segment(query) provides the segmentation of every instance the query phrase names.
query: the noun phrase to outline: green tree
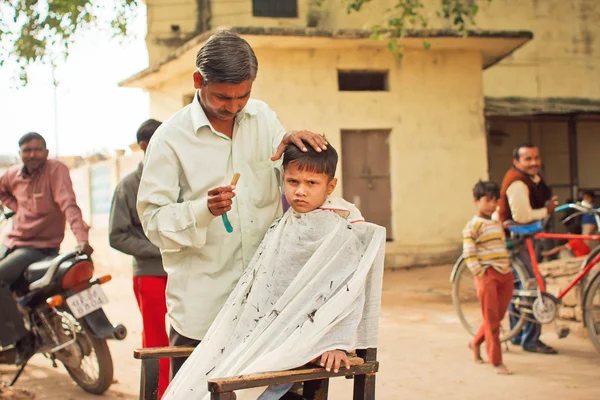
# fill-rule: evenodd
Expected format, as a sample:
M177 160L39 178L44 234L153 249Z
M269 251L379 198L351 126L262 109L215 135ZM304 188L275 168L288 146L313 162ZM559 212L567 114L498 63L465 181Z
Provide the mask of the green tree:
M26 67L34 63L55 63L65 58L69 52L69 47L75 39L75 34L79 31L86 28L103 29L116 36L128 35L127 27L142 0L0 0L0 68L9 59L15 62L19 67L21 80L26 84L27 78Z
M381 23L372 27L372 38L377 39L389 39L388 48L399 56L402 57L402 47L397 40L406 35L407 31L427 29L431 22L426 11L426 3L422 0L396 0L383 17ZM449 22L450 29L466 36L468 32L468 27L476 25L475 17L479 10L479 4L492 2L492 0L441 0L440 5L434 14L439 18ZM355 12L360 12L366 4L374 2L374 0L344 0L346 4L346 10L349 14ZM423 42L426 49L430 47L429 42ZM321 4L328 0L320 0Z

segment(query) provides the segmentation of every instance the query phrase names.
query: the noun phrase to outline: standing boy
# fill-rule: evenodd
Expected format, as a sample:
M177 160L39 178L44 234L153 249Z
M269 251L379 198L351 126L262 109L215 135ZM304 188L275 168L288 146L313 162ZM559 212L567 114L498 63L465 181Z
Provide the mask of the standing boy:
M486 182L479 181L472 190L478 214L470 220L463 231L463 255L474 277L483 317L483 323L469 346L473 350L475 361L479 363L483 363L480 353L480 346L485 340L489 360L498 374L507 375L512 374L503 363L499 337L500 331L500 324L505 314L511 299L514 285L514 278L510 268L503 227L499 222L491 219L492 214L496 211L500 194L500 187L494 182Z

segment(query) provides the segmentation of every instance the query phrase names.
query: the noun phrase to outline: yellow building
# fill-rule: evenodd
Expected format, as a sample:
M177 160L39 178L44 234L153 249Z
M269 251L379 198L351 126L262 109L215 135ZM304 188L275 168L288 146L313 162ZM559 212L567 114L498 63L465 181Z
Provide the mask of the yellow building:
M287 129L307 129L324 133L341 154L337 194L357 204L369 220L388 227L387 265L391 267L452 261L460 251L460 231L473 212L470 189L479 178L488 178L488 171L502 171L510 162L506 150L517 136L511 129L516 108L522 114L532 114L534 104L543 104L546 93L561 97L560 93L546 88L553 80L544 78L561 69L556 66L531 68L530 63L543 63L547 58L538 51L527 51L538 39L526 44L538 26L527 22L539 7L526 0L530 7L519 7L518 17L506 18L514 1L496 0L482 11L480 18L482 30L472 31L466 39L453 34L439 21L429 31L414 32L404 39L404 56L400 61L387 48L387 42L372 40L364 29L380 21L389 1L370 2L361 13L347 15L337 0L329 0L320 8L312 1L292 0L184 0L174 3L164 0L148 0L148 32L149 68L122 82L122 86L141 87L150 93L152 118L165 119L189 102L194 92L192 78L197 50L216 28L230 26L253 46L259 61L259 70L252 97L268 102ZM587 63L574 63L573 67L582 67L578 77L599 81L593 73L584 74ZM493 113L495 119L484 120L486 105ZM600 91L585 90L585 97L600 96ZM553 30L551 20L539 30ZM494 23L496 15L508 24ZM424 50L424 40L431 43L430 50ZM503 127L500 135L495 134L497 126ZM599 30L590 23L588 29Z

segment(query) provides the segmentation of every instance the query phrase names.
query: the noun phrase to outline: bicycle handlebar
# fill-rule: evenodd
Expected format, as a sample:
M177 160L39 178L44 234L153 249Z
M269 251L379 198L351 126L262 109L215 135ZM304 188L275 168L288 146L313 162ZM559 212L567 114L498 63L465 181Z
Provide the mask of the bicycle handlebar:
M578 204L574 203L567 204L561 205L554 210L557 212L562 212L567 210L572 209L576 211L571 215L567 216L562 222L565 224L577 217L584 214L594 214L596 222L599 230L600 228L600 209L596 209Z
M580 214L591 213L600 214L600 209L596 209L588 207L583 206L575 203L567 203L569 204L564 204L559 206L554 210L557 212L562 212L571 209L577 210Z

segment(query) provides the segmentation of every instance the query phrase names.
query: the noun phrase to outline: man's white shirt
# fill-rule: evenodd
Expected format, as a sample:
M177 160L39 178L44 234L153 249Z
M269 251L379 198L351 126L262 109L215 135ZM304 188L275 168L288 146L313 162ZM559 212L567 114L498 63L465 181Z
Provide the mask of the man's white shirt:
M271 158L286 133L275 113L263 102L251 99L235 119L232 139L214 130L201 107L197 92L193 101L161 125L152 138L146 154L143 173L139 189L137 206L144 230L151 242L161 249L164 267L168 274L167 293L167 305L170 324L179 333L190 338L201 340L249 263L268 228L282 212L280 197L281 161L271 162ZM234 230L227 234L221 218L212 215L207 206L208 191L213 188L228 185L237 171L240 175L232 208L227 214Z

